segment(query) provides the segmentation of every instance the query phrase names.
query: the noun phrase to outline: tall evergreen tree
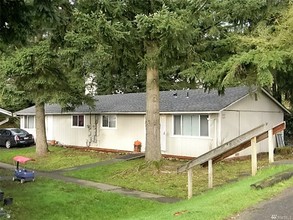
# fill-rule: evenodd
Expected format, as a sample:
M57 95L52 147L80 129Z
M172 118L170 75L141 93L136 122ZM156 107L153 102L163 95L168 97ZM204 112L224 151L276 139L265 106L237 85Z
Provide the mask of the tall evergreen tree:
M199 78L205 82L205 88L216 87L222 92L226 86L245 84L271 88L275 97L281 102L281 93L285 93L285 89L281 92L280 89L289 76L288 70L291 68L288 62L288 54L282 49L277 41L276 36L281 35L279 31L280 24L290 5L290 1L286 0L280 1L276 0L264 1L247 0L243 1L233 0L235 1L223 1L218 5L226 8L225 14L222 18L222 28L225 29L224 35L211 35L211 39L206 45L204 49L206 52L200 53L202 58L194 62L193 67L184 72L186 77L193 78Z
M182 81L179 73L184 70L194 61L201 59L199 53L206 49L206 43L213 38L217 38L219 34L225 35L222 31L223 27L223 7L219 6L220 2L211 0L183 1L158 0L136 1L129 0L115 1L106 0L95 2L85 0L76 2L78 9L75 13L75 22L71 32L67 36L73 43L75 39L84 39L78 42L89 47L82 46L85 53L90 52L89 48L97 55L107 57L99 63L91 61L97 65L96 70L90 70L96 75L98 90L104 87L110 89L106 92L120 91L125 92L145 89L147 95L146 110L146 160L153 161L160 160L161 156L160 143L159 89L162 81L161 87L167 88L168 81ZM74 48L82 48L77 44ZM144 79L147 84L143 85ZM103 84L99 84L99 79Z
M87 98L84 95L84 80L83 76L76 72L71 72L66 69L66 60L62 51L63 40L70 17L71 13L71 6L69 2L64 0L56 1L45 0L47 1L34 0L26 2L30 18L30 29L26 36L26 40L25 45L17 47L10 47L10 50L7 50L4 57L1 61L0 70L2 80L1 85L3 89L8 88L4 91L10 91L12 86L29 100L35 104L36 110L36 151L37 155L43 155L47 153L48 149L46 140L45 119L45 114L44 107L45 103L60 103L64 108L73 106L80 103ZM14 25L9 20L6 22L9 27ZM5 9L9 11L10 7Z

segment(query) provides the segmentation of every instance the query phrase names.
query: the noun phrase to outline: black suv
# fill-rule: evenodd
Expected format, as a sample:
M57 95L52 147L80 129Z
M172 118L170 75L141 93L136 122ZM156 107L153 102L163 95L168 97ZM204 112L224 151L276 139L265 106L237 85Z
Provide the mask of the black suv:
M9 148L13 146L29 146L34 144L35 143L33 135L22 129L18 128L2 128L4 129L0 129L0 146L4 146L7 148Z

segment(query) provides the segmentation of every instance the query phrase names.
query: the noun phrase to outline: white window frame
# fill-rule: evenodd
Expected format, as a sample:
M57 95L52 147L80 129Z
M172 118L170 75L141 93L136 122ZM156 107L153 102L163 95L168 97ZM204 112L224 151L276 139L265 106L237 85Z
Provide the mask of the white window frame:
M104 129L116 129L117 127L117 116L115 115L101 115L101 127ZM113 126L110 126L110 122L112 121L108 119L113 119L112 120L114 119L115 126L111 127ZM105 127L104 121L104 117L107 117L108 118L107 124Z
M74 128L84 128L85 126L85 115L80 114L78 115L72 115L71 120L72 118L71 122L71 126ZM75 123L74 117L78 118L77 119L77 123L75 126L74 121ZM80 117L83 117L82 125L81 122L80 124L81 120L80 122Z
M35 127L35 116L29 115L25 115L23 121L24 119L23 123L24 121L23 125L25 129L34 129ZM32 125L32 127L30 126L31 124L29 119L32 119L33 120Z
M172 135L178 137L178 136L185 137L194 137L198 138L198 137L202 138L206 138L210 137L210 132L209 119L209 115L207 114L175 114L177 115L173 115L173 120L172 127L173 125L173 130ZM183 122L183 116L198 116L198 125L199 135L184 135L183 132L183 125L182 120ZM208 129L208 135L201 135L201 120L201 116L203 116L207 117L207 120L208 124L207 123ZM176 116L180 116L180 134L175 134L175 118Z

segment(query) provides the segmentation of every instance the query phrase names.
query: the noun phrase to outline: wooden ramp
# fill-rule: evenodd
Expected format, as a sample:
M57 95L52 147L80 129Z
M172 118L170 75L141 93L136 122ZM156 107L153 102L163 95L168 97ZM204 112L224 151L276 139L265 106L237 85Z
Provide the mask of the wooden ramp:
M270 162L273 162L273 143L272 139L273 135L277 134L285 129L285 122L283 122L269 130L266 123L253 129L222 145L209 151L206 153L190 161L177 169L177 173L188 171L188 181L189 193L188 198L192 197L190 196L191 191L190 186L192 179L192 168L198 165L209 166L209 187L212 188L212 164L222 160L227 157L232 155L242 150L251 146L252 148L252 155L251 153L252 161L252 175L255 175L257 167L257 158L256 143L261 141L269 137L269 158Z

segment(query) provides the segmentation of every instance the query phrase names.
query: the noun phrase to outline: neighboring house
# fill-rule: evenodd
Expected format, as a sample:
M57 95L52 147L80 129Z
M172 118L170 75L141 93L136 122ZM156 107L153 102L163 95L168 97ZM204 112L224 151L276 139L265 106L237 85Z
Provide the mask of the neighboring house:
M12 112L8 111L4 109L0 108L0 116L5 117L5 119L0 121L0 126L8 122L9 121L9 117L12 117L13 116Z
M225 95L220 95L214 90L205 93L203 89L194 90L166 91L160 92L161 149L163 154L181 156L196 157L266 122L270 129L284 120L284 113L290 113L265 90L258 91L244 87L235 87L225 89ZM133 93L129 94L121 94L97 96L94 109L85 105L77 108L72 112L63 112L59 105L46 105L45 109L46 115L47 140L55 140L64 145L84 147L88 146L107 149L133 151L133 143L137 140L142 141L142 151L145 151L146 134L145 125L146 93ZM21 127L35 134L35 108L31 107L15 113L21 118ZM267 139L259 143L259 152L267 151Z

